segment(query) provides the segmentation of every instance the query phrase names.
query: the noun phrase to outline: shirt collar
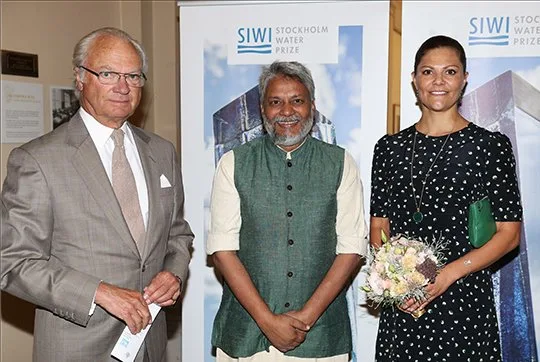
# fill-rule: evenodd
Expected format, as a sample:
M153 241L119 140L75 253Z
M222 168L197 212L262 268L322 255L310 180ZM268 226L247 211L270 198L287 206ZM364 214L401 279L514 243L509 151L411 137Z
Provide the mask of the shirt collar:
M87 112L81 106L79 113L96 147L102 148L111 138L112 132L115 130L106 126L97 121L94 117ZM126 121L122 125L120 128L124 131L125 135L124 142L129 142L133 145L135 145L133 133L132 132Z
M309 136L309 135L305 137L301 144L300 144L294 149L290 151L287 151L285 150L280 146L276 144L277 147L281 150L286 153L286 159L288 160L292 159L292 153L300 149L306 142Z

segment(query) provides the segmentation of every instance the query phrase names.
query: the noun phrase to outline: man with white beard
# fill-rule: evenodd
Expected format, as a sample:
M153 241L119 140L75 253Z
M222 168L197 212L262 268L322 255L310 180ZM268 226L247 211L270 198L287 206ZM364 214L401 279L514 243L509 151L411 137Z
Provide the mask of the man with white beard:
M362 186L357 167L352 157L342 148L322 142L310 136L315 108L315 87L310 71L301 63L276 61L262 71L259 81L261 111L267 135L238 147L223 155L217 167L212 191L210 228L206 248L217 270L224 278L223 298L214 323L212 343L217 349L217 362L299 361L348 361L352 346L350 324L344 291L357 270L361 255L365 253L367 228L364 219Z

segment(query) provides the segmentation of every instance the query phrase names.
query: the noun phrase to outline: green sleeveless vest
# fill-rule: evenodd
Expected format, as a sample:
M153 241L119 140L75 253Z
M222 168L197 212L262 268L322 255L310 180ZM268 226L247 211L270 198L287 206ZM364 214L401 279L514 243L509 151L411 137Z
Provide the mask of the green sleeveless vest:
M309 137L303 145L291 153L291 159L287 161L285 152L274 145L270 137L266 136L255 140L234 149L235 167L235 184L240 196L242 222L238 255L263 299L274 313L278 314L301 309L321 282L334 261L337 239L335 227L337 210L336 193L341 181L343 171L344 149ZM212 344L233 357L246 357L269 348L270 344L251 317L239 303L225 283L221 304L214 322ZM307 334L305 342L286 355L308 358L320 358L351 352L351 339L350 324L344 291L342 291Z

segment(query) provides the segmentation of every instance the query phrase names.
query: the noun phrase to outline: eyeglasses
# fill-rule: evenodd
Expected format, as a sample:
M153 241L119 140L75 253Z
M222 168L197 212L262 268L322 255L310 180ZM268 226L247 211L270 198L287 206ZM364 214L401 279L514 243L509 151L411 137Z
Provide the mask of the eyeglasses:
M79 66L79 67L96 76L101 84L108 85L112 85L117 84L122 76L124 77L128 85L134 87L143 87L147 79L144 73L123 73L111 71L105 71L97 72L87 68L83 66Z

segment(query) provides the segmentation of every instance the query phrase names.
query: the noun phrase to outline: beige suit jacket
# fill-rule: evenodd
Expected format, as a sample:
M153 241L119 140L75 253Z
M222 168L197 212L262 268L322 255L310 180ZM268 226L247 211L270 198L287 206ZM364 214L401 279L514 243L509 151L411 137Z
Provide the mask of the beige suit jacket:
M1 196L1 242L0 285L1 289L37 305L34 336L34 361L111 361L110 353L125 324L112 316L98 306L92 316L88 315L97 286L102 281L118 286L141 291L159 271L168 270L179 276L185 286L193 236L189 226L183 217L184 194L179 163L173 145L159 137L131 125L140 156L148 189L149 215L145 244L140 256L123 216L95 146L78 113L70 121L51 132L12 151L8 160L7 173ZM150 361L162 361L167 340L164 314L162 310L154 321L146 339L146 348ZM171 187L160 187L161 174L169 180Z

